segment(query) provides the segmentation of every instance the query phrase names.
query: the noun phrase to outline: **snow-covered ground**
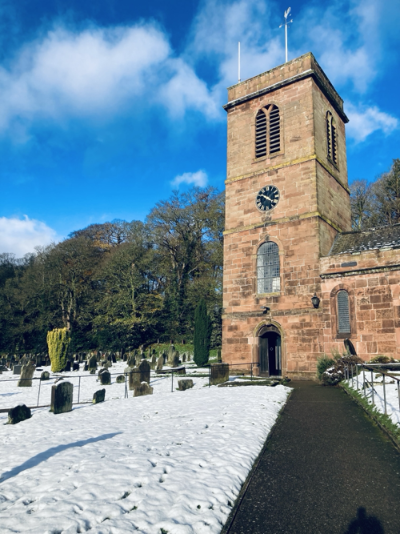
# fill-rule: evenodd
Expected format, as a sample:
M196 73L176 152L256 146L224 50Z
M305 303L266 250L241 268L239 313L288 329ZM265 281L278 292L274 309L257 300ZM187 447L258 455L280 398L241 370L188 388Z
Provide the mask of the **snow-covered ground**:
M110 369L112 385L102 386L96 374L92 375L87 371L73 371L65 373L52 374L50 367L41 367L39 371L35 371L34 378L39 378L44 370L51 373L51 379L47 381L32 380L32 387L17 387L19 375L13 375L11 371L5 371L0 376L0 408L10 408L20 404L25 404L29 406L46 405L50 404L51 394L51 387L60 376L74 384L74 403L81 402L91 402L95 391L106 387L106 399L125 398L125 384L116 383L116 377L123 373L128 364L122 361L113 364ZM174 374L173 383L171 375L157 375L152 371L150 385L165 392L177 388L177 379L186 377ZM198 368L191 362L186 365L188 373L208 374L208 369ZM194 378L195 388L208 384L208 378Z
M386 376L385 382L386 396L386 403L387 415L389 415L393 423L400 425L400 416L399 395L396 381ZM385 414L384 392L382 376L375 372L373 373L374 393L374 404L378 411ZM364 396L363 377L363 373L361 372L358 377L358 388L357 385L357 377L354 376L353 380L345 381L347 385ZM370 387L365 388L369 403L372 405L372 392ZM371 382L371 372L369 371L364 375L370 384Z
M96 405L76 405L72 412L54 415L45 408L33 410L32 418L16 425L2 426L0 466L0 533L28 532L33 534L124 533L132 531L155 534L219 533L229 514L232 505L283 404L290 390L284 386L232 388L202 387L209 382L207 378L194 378L195 388L184 392L171 391L171 378L153 377L154 395L144 397L112 398L124 395L124 383L106 386L106 402ZM101 385L81 387L81 394L90 397ZM18 392L7 400L7 406L19 404ZM0 414L5 422L6 414Z

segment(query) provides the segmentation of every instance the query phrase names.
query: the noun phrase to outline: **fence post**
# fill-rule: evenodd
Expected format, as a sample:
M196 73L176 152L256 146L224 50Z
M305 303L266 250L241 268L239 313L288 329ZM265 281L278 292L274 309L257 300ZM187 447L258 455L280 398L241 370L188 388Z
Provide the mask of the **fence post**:
M364 392L364 396L366 396L366 391L365 376L365 368L363 364L363 384Z
M399 386L400 382L398 379L397 382L398 395L399 407L399 411L400 409L400 390Z
M81 376L79 376L78 391L78 403L79 405L80 395L80 388Z
M385 416L387 413L386 396L385 377L385 373L382 373L383 379L383 383L384 399L384 410Z
M372 392L371 390L372 396L372 402L374 406L374 389L373 376L373 372L371 369L371 380Z
M41 378L39 378L39 384L38 393L37 404L37 408L39 405L40 389L41 385Z

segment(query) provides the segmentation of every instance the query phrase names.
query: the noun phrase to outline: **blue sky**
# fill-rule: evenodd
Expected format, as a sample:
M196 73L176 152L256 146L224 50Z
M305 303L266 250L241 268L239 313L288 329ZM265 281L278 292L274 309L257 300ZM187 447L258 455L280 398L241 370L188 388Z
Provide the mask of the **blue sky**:
M168 198L174 188L209 185L223 190L226 164L226 117L222 106L226 101L226 87L237 82L237 41L241 41L242 80L284 63L284 34L278 27L289 4L262 0L233 1L205 0L153 0L146 2L122 0L0 0L0 252L12 252L18 256L67 236L71 231L117 218L128 220L143 219L157 201ZM311 50L346 103L344 108L351 120L347 128L347 142L349 179L365 178L371 180L389 168L393 158L399 157L400 99L400 2L396 0L336 0L328 2L291 2L293 23L289 28L289 60Z

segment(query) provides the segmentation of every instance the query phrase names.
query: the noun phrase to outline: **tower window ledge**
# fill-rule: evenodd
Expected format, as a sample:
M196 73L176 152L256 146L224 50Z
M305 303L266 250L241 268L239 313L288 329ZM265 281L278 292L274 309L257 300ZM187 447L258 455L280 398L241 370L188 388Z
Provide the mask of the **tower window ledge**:
M279 291L280 292L262 293L257 293L254 297L259 299L262 298L277 297L281 296L281 292Z
M285 155L283 151L280 151L278 152L261 157L258 158L254 157L252 163L253 164L260 162L267 161L268 164L269 162L269 161L279 156Z

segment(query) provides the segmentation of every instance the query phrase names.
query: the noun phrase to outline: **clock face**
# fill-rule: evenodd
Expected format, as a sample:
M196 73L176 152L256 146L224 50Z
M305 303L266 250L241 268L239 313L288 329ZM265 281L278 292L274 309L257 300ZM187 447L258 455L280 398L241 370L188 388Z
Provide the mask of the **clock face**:
M260 190L256 197L256 204L258 209L262 211L268 211L272 209L276 206L279 201L280 196L279 191L275 186L270 185L266 186Z

